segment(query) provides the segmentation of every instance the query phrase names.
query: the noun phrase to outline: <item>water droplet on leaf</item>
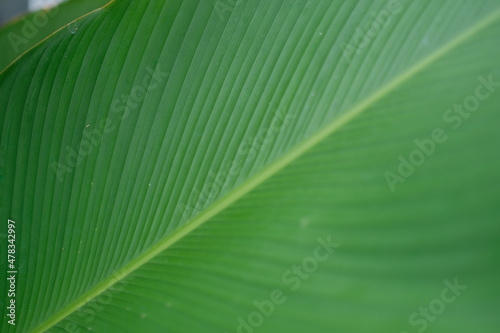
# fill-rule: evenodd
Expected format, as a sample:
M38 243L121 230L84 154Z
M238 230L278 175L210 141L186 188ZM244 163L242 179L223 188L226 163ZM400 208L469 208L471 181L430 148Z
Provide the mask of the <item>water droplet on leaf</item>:
M68 24L68 29L71 34L75 34L79 28L77 27L75 23L72 23Z

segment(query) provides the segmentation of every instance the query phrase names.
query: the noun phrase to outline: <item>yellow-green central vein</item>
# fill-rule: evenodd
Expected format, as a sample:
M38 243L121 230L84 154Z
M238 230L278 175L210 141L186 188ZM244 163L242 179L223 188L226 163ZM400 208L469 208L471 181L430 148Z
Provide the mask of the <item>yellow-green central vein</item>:
M115 273L81 296L37 327L33 332L44 332L74 312L146 263L151 259L171 246L195 229L226 208L298 158L367 109L376 102L387 95L397 87L433 63L453 49L496 21L500 18L500 11L496 11L456 38L452 40L393 80L364 101L359 103L336 119L330 124L311 137L253 177L245 182L197 216L169 235Z

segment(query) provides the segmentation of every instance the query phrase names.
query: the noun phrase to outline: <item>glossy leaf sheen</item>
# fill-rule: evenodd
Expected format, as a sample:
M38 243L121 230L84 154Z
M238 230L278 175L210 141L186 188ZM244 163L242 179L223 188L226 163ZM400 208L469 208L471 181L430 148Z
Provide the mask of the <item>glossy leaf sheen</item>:
M71 0L54 7L50 7L46 9L30 13L23 17L17 18L0 29L0 48L2 51L0 55L0 72L2 71L17 58L21 56L26 51L44 39L58 29L64 27L72 21L89 12L106 4L108 0Z

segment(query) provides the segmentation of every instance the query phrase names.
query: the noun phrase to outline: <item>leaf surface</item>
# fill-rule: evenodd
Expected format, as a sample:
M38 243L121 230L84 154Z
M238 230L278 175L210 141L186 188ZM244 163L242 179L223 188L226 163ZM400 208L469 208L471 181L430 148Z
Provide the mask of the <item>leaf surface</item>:
M424 327L429 332L497 332L500 324L495 306L498 302L499 208L499 125L500 5L495 1L401 1L397 11L391 1L122 1L116 1L78 20L73 31L61 30L28 52L0 75L2 221L16 220L17 273L17 326L2 322L2 332L328 332L413 332ZM419 309L439 303L446 307L425 320ZM390 187L387 171L404 179ZM450 283L467 286L450 294ZM4 267L7 246L2 246L0 261ZM399 159L415 162L404 170ZM0 289L8 288L2 271ZM456 104L464 105L461 111L453 111Z

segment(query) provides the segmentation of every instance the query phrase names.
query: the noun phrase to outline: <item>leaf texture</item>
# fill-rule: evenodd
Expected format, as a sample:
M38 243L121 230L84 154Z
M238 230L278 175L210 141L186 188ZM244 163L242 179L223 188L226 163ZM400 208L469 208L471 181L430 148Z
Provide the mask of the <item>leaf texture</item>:
M456 280L467 287L433 320L427 320L428 332L497 332L500 324L495 306L498 302L499 204L498 106L500 6L497 1L401 1L395 13L389 11L392 1L115 1L79 19L72 30L62 29L29 51L0 75L2 221L17 221L17 326L2 322L2 332L328 332L413 332L422 327L409 317L441 296L442 289ZM420 142L428 142L437 128L442 139L406 179L391 189L385 173L397 173L401 157L408 159ZM487 96L471 112L447 112L476 94L478 85ZM337 245L314 269L306 263L326 241ZM380 13L391 13L376 32L359 43L359 31L367 31ZM265 308L277 289L281 303ZM8 289L2 270L0 289ZM295 264L310 270L294 273ZM2 268L8 258L2 245ZM349 45L359 50L349 55Z

